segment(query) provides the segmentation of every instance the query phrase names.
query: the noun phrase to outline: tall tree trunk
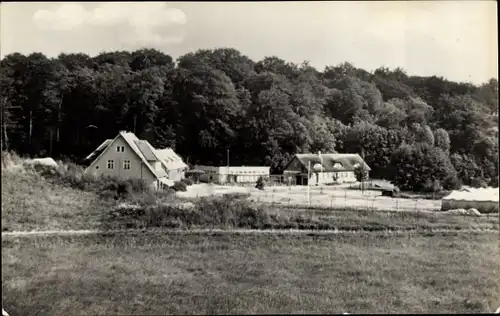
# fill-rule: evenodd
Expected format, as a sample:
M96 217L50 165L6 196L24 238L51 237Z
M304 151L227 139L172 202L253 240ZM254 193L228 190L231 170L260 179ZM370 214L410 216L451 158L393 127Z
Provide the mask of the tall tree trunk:
M50 132L49 147L49 157L52 157L53 148L52 143L53 145L53 128L50 128Z
M61 96L61 99L58 106L57 120L56 129L56 155L59 156L60 154L60 134L61 118L62 106L64 95L63 93ZM51 148L52 146L52 129L51 131ZM52 148L51 151L52 153Z
M57 122L56 137L56 141L58 145L60 141L60 130L61 114L62 106L64 95L65 94L61 95L61 99L58 106Z
M32 133L33 125L32 114L32 110L30 110L29 113L29 132L28 141L29 145L31 146L32 140ZM30 148L31 151L31 147L30 146Z
M3 131L4 136L3 139L2 150L4 147L7 152L9 148L9 142L7 130L7 124L8 123L4 122Z
M134 120L133 131L135 135L136 133L137 118L137 114L135 114L134 116Z

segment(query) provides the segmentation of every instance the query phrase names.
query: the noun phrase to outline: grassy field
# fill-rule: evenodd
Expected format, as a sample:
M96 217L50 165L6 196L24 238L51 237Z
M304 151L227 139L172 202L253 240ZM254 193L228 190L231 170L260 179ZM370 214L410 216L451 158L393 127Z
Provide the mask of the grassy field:
M94 193L78 190L44 181L39 175L27 173L20 174L2 171L1 203L2 211L2 231L32 230L45 229L89 229L96 228L99 224L101 214L109 209L110 204L102 200Z
M12 315L31 315L150 314L311 313L466 313L490 312L500 306L500 259L497 233L386 236L378 233L326 236L232 235L220 233L209 236L182 234L160 234L108 236L86 236L30 238L2 237L2 296L4 308Z

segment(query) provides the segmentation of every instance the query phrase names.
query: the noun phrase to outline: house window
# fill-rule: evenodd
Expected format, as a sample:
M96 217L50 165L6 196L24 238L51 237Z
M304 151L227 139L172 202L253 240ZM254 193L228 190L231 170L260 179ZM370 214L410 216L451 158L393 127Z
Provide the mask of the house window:
M124 152L124 146L117 146L117 152Z
M107 164L107 168L110 169L114 169L114 161L112 160L108 160Z
M124 169L126 170L130 170L131 164L130 160L124 160Z

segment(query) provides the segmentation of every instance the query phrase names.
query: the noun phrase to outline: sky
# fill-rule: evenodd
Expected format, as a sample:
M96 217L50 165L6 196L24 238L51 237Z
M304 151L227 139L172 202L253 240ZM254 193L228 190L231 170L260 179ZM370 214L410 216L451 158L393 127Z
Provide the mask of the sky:
M297 63L307 60L319 70L345 62L349 62L368 71L372 71L382 66L391 68L402 67L409 75L442 76L450 80L479 84L498 77L497 1L345 1L245 2L70 2L4 2L0 4L0 49L1 57L14 52L24 53L41 52L53 58L60 53L84 52L92 56L105 51L155 48L176 58L188 52L221 47L233 47L256 62L267 56L277 56L287 61Z

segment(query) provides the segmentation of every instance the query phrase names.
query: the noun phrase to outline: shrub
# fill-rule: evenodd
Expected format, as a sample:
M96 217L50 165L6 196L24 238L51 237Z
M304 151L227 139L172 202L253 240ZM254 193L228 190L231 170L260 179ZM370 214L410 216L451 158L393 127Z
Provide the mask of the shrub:
M194 185L192 184L194 183L192 179L186 178L182 179L181 181L187 185L188 186Z
M500 187L499 186L499 179L498 175L496 176L494 176L490 181L488 185L491 187L496 188Z
M187 186L184 182L180 181L176 181L175 183L174 181L173 189L176 191L186 192L187 190Z
M475 188L487 188L488 186L488 185L484 180L477 178L475 178L471 180L471 186Z
M360 182L369 180L368 179L368 172L362 168L360 167L356 167L354 171L356 179L356 181Z
M262 176L261 175L258 179L255 187L260 190L263 190L265 185L264 180Z
M271 217L268 212L264 207L254 205L248 201L226 196L227 197L219 197L201 198L189 207L183 204L165 204L144 206L144 204L137 203L127 206L122 205L118 208L111 211L106 218L105 227L111 229L131 227L138 228L147 228L160 227L171 228L216 227L267 228L275 227L282 221L275 216Z
M445 178L443 182L443 188L447 190L457 190L461 188L462 187L462 183L459 178L455 175L450 175Z
M438 192L442 191L443 188L438 180L434 180L428 179L424 182L423 187L423 191L429 193Z

